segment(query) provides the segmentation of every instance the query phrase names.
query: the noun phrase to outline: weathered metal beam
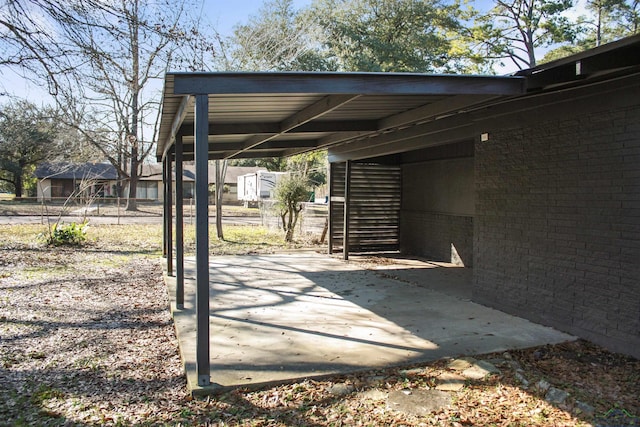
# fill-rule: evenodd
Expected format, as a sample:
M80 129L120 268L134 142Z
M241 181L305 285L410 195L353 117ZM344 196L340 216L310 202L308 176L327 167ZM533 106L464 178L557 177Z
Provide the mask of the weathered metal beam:
M626 69L632 72L640 66L640 54L639 56L640 35L636 35L583 52L529 69L520 71L515 75L527 77L527 91L538 91L548 87L556 87L573 83L602 74L613 74Z
M171 126L171 130L169 134L164 142L163 149L163 159L167 155L181 127L183 122L186 115L193 105L194 97L192 96L184 96L173 118Z
M352 140L372 134L372 132L347 132L343 133L338 133L330 135L326 137L321 138L318 142L318 148L321 148L333 145Z
M348 150L342 151L340 146L337 150L330 149L328 157L330 162L343 162L347 160L355 160L401 153L470 139L475 137L479 131L475 123L468 123L463 126L451 128L442 127L430 133L417 136L397 141L390 140L383 143L367 145L366 141L353 143L358 145Z
M173 79L174 95L199 93L218 94L265 94L270 93L293 94L351 94L374 95L411 95L442 94L446 95L471 94L516 95L524 92L525 78L512 77L441 75L398 73L264 73L169 73Z
M166 259L167 253L167 220L168 216L167 207L167 200L165 195L163 197L163 221L162 219L163 231L162 254ZM162 160L163 191L166 196L167 191L167 169L168 171L167 163L170 162L170 157L164 157Z
M329 175L327 178L329 185L328 210L328 253L330 256L333 252L334 237L333 228L333 223L334 219L332 213L332 196L334 192L334 184L335 164L329 164Z
M284 150L294 148L316 148L318 145L318 141L314 139L312 140L271 140L260 145L257 149L262 150ZM241 148L243 143L231 142L209 142L209 152L212 153L236 151ZM184 143L184 153L192 153L194 149L194 143Z
M437 102L432 103L404 112L387 117L378 122L378 129L386 129L400 126L424 120L428 120L468 109L473 106L495 99L493 95L460 95L456 96L451 96Z
M281 126L280 133L285 133L312 120L316 119L360 97L360 95L345 94L347 95L333 95L327 96L303 109L281 122Z
M295 128L295 133L341 132L352 131L373 131L377 129L378 123L376 120L334 120L326 121L315 121L305 123ZM264 123L231 123L209 124L209 135L249 135L276 134L281 131L281 123L277 122L268 122ZM193 135L193 124L189 123L183 124L178 133L185 136L189 135Z
M245 152L240 156L236 158L254 158L277 157L284 157L289 154L287 154L282 150L257 151L251 150L252 151ZM232 152L219 152L217 153L209 153L208 157L210 161L211 160L221 160L227 158ZM193 161L195 158L193 153L185 153L183 157L183 161Z
M209 303L209 244L208 209L208 95L197 95L195 101L195 193L196 233L196 367L199 386L210 386L210 368Z
M388 144L394 144L406 140L424 137L431 134L465 126L473 125L470 115L467 113L450 117L446 120L436 120L420 125L413 126L392 132L378 134L349 144L336 147L331 150L333 154L344 154L349 152L358 151L365 149L370 149L377 146ZM425 140L425 146L429 141Z

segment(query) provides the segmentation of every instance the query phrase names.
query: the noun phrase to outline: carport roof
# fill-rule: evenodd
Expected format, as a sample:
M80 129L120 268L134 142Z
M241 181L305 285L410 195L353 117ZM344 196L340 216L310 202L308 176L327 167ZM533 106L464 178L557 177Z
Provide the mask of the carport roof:
M319 148L323 148L416 125L461 112L469 111L500 99L521 95L526 92L526 78L518 76L435 75L399 73L308 73L296 72L274 73L168 73L165 78L162 112L157 154L159 160L167 156L178 135L182 137L185 161L192 158L195 126L194 101L196 95L208 95L208 131L209 159L219 159L286 156Z
M185 161L193 157L194 125L194 100L196 95L208 95L208 159L260 157L280 157L320 148L336 147L340 150L349 150L352 142L362 149L374 142L394 143L422 136L427 132L467 125L469 114L511 98L574 87L636 73L640 64L640 34L507 76L437 75L398 73L167 73L165 81L157 156L159 160L167 156L178 134L183 138Z

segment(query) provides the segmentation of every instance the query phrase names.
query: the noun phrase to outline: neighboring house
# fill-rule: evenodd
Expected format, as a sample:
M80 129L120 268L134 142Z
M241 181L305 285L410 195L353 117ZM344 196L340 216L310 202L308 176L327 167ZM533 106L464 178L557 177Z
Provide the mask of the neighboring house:
M38 201L47 200L64 200L74 193L84 196L89 196L97 194L101 197L114 197L116 192L117 174L115 169L110 163L84 163L80 164L66 163L43 163L36 168L34 175L38 179L37 196Z
M69 197L72 193L80 191L82 196L88 196L96 194L101 197L117 197L117 173L115 167L109 163L90 163L81 164L61 163L44 163L38 166L34 174L39 181L37 188L37 195L38 201L63 200ZM162 181L162 164L144 164L137 188L137 200L162 201L164 197ZM240 167L228 166L225 178L225 190L223 202L237 204L237 176L267 169L256 167ZM185 200L194 196L194 165L185 164L183 175L183 186ZM215 185L215 164L209 164L209 185ZM123 194L128 194L128 185L126 180L123 184Z
M138 198L150 200L156 200L160 201L164 200L162 180L162 164L149 164L143 166L142 174L138 183ZM256 167L242 167L228 166L226 172L224 186L223 204L238 204L237 195L237 187L238 177L243 175L260 171L266 171L266 168ZM193 198L194 193L194 182L195 176L193 164L185 163L183 170L183 194L185 199ZM209 164L208 177L208 182L210 186L215 185L215 164ZM175 193L175 171L173 175L174 195Z

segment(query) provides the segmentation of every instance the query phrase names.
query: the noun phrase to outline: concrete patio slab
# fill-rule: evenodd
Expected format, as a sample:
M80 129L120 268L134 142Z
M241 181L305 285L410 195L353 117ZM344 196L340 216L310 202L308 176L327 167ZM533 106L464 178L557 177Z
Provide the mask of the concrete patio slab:
M210 325L211 387L198 387L195 369L196 339L194 261L190 258L185 261L185 308L179 311L175 306L175 279L167 276L176 328L190 388L194 394L207 394L233 387L252 387L294 380L430 361L447 356L471 355L573 340L573 336L473 303L466 298L470 289L470 270L443 264L398 260L363 267L363 262L342 260L311 252L272 255L212 257L210 261Z

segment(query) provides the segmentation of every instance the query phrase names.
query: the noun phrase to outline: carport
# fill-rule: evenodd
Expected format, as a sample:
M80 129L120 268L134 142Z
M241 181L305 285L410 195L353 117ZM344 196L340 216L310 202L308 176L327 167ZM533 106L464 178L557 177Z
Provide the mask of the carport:
M175 272L173 262L172 164L176 169L176 230L175 300L177 311L185 307L185 281L181 182L183 161L195 160L196 255L195 259L196 365L198 386L207 386L211 383L209 311L208 198L208 160L259 157L287 156L316 149L365 144L369 141L388 145L397 142L425 144L425 136L446 131L450 141L475 130L475 123L469 123L464 114L525 92L525 78L517 77L358 73L167 73L165 80L157 158L163 163L165 190L164 252L169 276ZM354 181L351 161L344 161L340 184L331 186L329 252L341 249L344 259L348 259L352 243L361 251L398 248L398 223L385 224L385 230L368 227L387 215L383 208L363 224L353 220L351 210L362 213L362 198L351 200L351 184L367 188L367 177L376 175L359 172L359 179ZM366 203L374 210L394 203L384 196L367 197ZM460 116L459 122L439 128L439 119ZM379 235L385 235L384 240L374 239Z
M207 160L249 157L285 156L327 147L331 164L329 253L340 252L345 260L355 252L390 250L473 267L472 300L583 337L614 350L638 355L638 204L639 96L640 36L636 35L505 77L440 75L337 73L172 73L166 74L157 157L164 165L166 190L171 189L171 166L176 167L176 310L186 310L181 182L183 160L196 160L196 256L193 269L197 384L205 386L211 383L209 312L210 268L208 253ZM172 191L165 191L164 245L168 274L174 274Z

